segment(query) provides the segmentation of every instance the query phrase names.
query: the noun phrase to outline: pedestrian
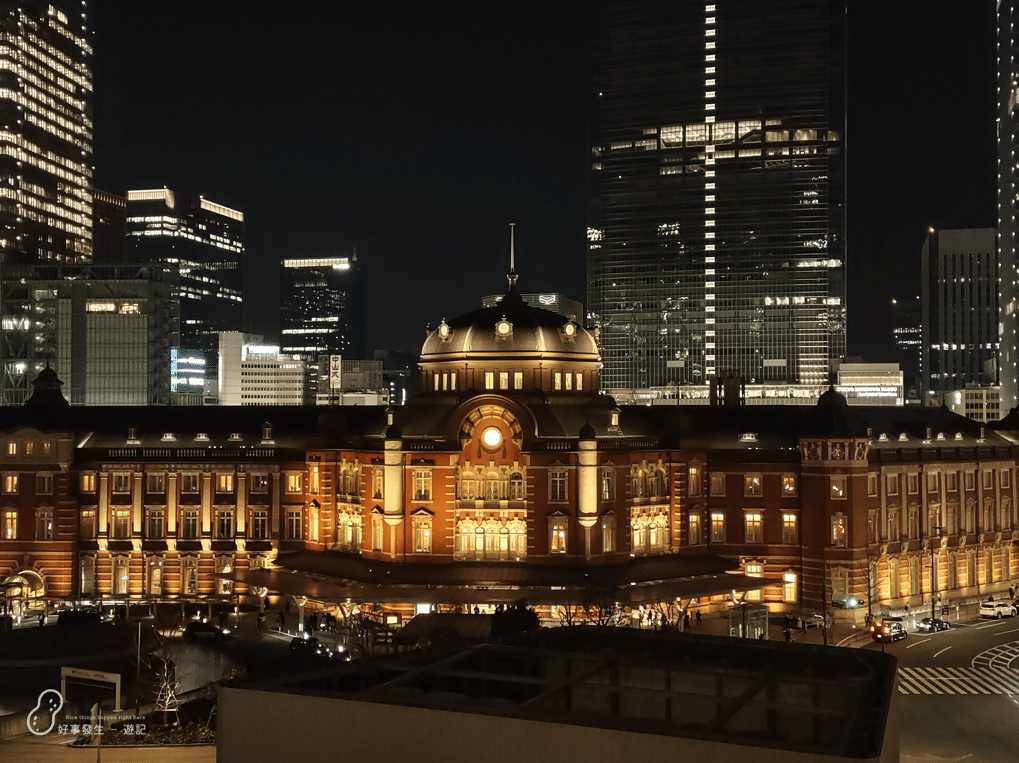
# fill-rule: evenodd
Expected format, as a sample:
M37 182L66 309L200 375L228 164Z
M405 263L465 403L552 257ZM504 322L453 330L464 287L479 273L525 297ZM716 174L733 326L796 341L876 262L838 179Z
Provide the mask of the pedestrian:
M683 622L684 626L684 630L690 627L690 619L689 612L684 612Z
M285 615L283 610L280 610L278 614L278 630L283 631L285 624Z
M702 623L702 618L701 611L697 609L696 614L696 623L699 627Z
M907 602L905 605L905 611L907 618L910 614L910 604Z
M285 611L288 616L290 612L290 600L289 598L285 598Z
M1010 585L1009 590L1009 596L1010 600L1014 600L1015 596L1015 587Z
M786 642L788 643L792 641L792 637L791 632L788 626L784 628L783 634Z
M39 615L39 626L41 627L45 626L46 622L46 616L45 612L41 612Z
M257 627L260 631L264 628L264 624L265 618L264 612L260 611L257 614Z

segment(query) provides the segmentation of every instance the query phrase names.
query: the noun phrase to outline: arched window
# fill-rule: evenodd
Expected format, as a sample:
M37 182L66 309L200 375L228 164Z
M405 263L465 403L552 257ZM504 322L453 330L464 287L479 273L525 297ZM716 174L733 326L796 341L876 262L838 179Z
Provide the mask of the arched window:
M510 475L509 485L510 489L510 500L519 501L524 500L524 486L523 475L519 472L515 472Z
M648 530L649 535L648 540L649 550L652 552L662 552L668 550L668 543L667 520L665 516L659 515L654 520L649 523Z
M647 485L646 472L643 470L637 470L633 480L633 498L645 498Z
M642 517L638 517L631 520L632 546L632 550L634 554L642 554L647 553L648 547L648 526L646 518Z
M526 556L527 549L526 524L523 520L516 518L509 521L507 527L509 534L509 550L510 558L516 560L523 560Z
M663 497L665 494L665 478L664 471L660 469L655 469L653 473L651 488L650 493L652 497Z
M478 526L473 520L465 519L457 523L456 528L455 546L457 557L463 559L473 558L477 536Z
M470 471L461 472L459 483L459 497L463 500L475 500L476 494L476 482L474 473Z
M485 521L482 526L482 530L484 539L484 559L499 559L501 527L501 523L493 518Z
M496 471L487 472L484 484L485 500L499 500L503 497L504 493L502 489L502 480L500 476Z

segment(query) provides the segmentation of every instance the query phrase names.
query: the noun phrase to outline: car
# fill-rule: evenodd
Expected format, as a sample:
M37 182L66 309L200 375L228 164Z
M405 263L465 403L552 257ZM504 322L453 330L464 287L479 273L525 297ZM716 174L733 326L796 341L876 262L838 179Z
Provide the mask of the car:
M979 613L981 617L999 619L1003 617L1010 617L1016 615L1016 608L1011 602L1005 601L987 601L980 604Z
M927 633L948 630L950 627L949 623L943 620L936 618L924 617L917 625L917 629L918 631Z
M185 628L183 635L185 640L202 641L217 641L224 638L225 633L213 624L199 621L191 621Z
M906 628L901 621L886 619L884 621L878 622L871 626L872 639L876 642L894 642L906 638L907 634Z
M315 637L296 637L291 640L290 645L290 651L298 654L315 655L326 657L330 657L330 651Z

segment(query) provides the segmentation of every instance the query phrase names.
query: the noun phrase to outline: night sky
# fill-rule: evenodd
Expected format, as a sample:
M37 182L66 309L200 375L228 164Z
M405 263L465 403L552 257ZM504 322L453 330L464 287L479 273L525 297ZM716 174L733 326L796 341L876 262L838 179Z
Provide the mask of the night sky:
M271 336L278 330L274 293L278 261L287 254L356 248L369 274L369 348L416 349L425 325L479 307L481 295L505 290L510 222L517 223L517 271L524 291L559 291L586 303L585 250L587 176L591 133L587 3L562 1L414 5L331 3L278 4L256 12L252 3L179 0L116 3L95 1L96 186L120 194L130 188L162 187L204 195L245 212L250 285L248 329ZM919 252L927 227L982 227L995 225L994 3L988 2L849 2L849 352L879 361L887 345L890 297L917 294Z

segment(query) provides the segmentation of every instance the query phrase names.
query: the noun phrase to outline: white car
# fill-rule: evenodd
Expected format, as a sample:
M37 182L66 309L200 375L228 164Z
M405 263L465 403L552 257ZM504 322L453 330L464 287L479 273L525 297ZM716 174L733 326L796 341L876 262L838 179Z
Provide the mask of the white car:
M980 616L994 618L1010 617L1016 615L1016 610L1012 603L1004 601L989 601L981 603L979 611Z

